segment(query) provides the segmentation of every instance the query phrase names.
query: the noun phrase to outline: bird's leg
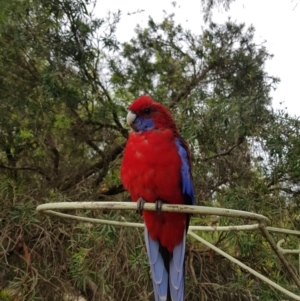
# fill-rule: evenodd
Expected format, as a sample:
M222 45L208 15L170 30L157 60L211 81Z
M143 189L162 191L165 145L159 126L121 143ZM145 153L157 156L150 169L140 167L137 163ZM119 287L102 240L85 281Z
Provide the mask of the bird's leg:
M161 208L162 210L163 201L161 200L156 200L155 205L156 213L157 211L158 215L160 215L162 211Z
M138 212L141 216L143 212L144 203L145 205L146 201L141 197L137 200L137 214Z

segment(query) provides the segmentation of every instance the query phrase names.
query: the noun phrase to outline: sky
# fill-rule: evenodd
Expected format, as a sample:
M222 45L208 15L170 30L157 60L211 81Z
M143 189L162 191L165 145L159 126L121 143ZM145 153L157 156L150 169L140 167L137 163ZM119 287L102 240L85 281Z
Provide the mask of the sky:
M231 6L229 12L214 10L213 15L213 21L217 23L224 23L230 16L233 21L242 22L248 25L253 24L256 30L255 40L258 45L263 42L269 53L274 55L273 59L267 62L266 67L267 72L271 75L279 77L281 80L276 91L272 92L272 104L275 109L286 109L292 115L300 116L300 78L299 74L300 70L300 0L236 0ZM121 21L118 26L117 35L118 40L122 42L130 40L134 35L134 29L137 24L143 27L147 26L148 17L151 16L154 20L158 21L162 20L165 14L175 13L175 21L181 24L184 28L189 29L195 34L201 34L204 25L203 16L201 9L201 0L177 0L175 8L172 4L173 0L146 1L130 0L110 0L105 2L98 0L98 4L95 11L96 17L105 17L109 11L114 12L121 10L122 14Z

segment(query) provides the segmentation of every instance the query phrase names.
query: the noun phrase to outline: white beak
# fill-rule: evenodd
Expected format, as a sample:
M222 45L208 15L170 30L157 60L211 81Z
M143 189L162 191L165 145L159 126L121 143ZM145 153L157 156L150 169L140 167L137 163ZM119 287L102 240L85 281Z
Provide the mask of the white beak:
M131 126L131 124L135 121L136 117L136 113L135 115L132 111L129 111L127 115L126 120L128 125Z

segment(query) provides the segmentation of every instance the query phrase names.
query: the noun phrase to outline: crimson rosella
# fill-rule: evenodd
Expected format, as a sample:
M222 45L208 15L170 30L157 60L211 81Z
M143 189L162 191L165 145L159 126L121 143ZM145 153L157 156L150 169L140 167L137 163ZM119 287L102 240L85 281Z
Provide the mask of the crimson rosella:
M170 113L164 106L154 101L148 96L141 96L130 105L127 117L127 122L133 130L130 134L127 143L121 168L121 179L125 187L129 192L133 201L138 202L138 209L143 212L145 224L145 239L152 275L155 299L157 301L184 301L184 263L186 232L189 224L189 215L184 213L161 212L162 203L194 205L194 192L191 171L190 153L187 144L181 137ZM142 211L144 202L155 203L157 211Z

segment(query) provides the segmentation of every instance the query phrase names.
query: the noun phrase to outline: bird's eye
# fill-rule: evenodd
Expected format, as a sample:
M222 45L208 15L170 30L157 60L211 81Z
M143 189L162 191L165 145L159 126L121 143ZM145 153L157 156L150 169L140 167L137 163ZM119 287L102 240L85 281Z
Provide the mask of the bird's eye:
M149 108L145 108L143 111L144 114L149 115L151 113L151 109Z

